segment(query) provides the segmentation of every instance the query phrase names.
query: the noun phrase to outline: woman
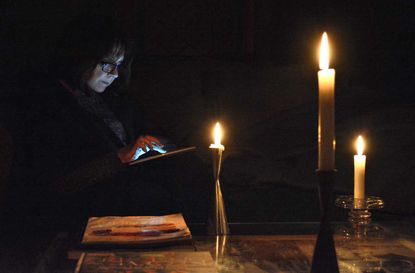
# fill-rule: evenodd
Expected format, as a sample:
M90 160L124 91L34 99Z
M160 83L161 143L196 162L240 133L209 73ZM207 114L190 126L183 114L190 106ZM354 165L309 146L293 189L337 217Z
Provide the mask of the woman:
M163 140L153 135L152 125L121 92L128 79L130 66L132 59L127 43L113 22L105 17L85 17L70 24L70 28L64 31L65 38L58 48L56 71L56 78L50 86L41 88L29 96L23 103L26 114L22 119L18 138L14 172L15 190L12 198L19 201L15 207L16 215L24 213L31 223L67 225L69 222L79 224L74 218L84 222L88 216L118 214L158 214L174 212L178 210L168 185L154 182L155 173L169 172L155 168L131 167L126 164L141 154L153 150L163 153Z
M67 55L60 58L64 61L66 56L66 61L60 64L61 70L60 84L75 97L81 107L93 114L103 121L117 136L125 147L118 151L118 157L122 163L128 163L133 159L138 149L145 152L154 148L163 154L162 143L156 138L149 135L144 135L139 137L129 145L125 146L127 142L125 128L124 130L123 125L106 105L102 98L95 93L101 94L112 85L120 75L120 70L123 69L125 74L129 75L130 60L125 60L129 64L123 66L124 61L127 51L127 43L116 29L113 28L114 24L108 25L108 22L100 22L103 18L94 18L95 25L81 20L77 23L81 23L78 27L82 32L74 33L74 36L67 36L64 46L60 47L64 49L62 53ZM82 39L74 45L75 36ZM106 17L104 21L110 21ZM85 29L85 25L90 26ZM69 45L70 48L64 48Z

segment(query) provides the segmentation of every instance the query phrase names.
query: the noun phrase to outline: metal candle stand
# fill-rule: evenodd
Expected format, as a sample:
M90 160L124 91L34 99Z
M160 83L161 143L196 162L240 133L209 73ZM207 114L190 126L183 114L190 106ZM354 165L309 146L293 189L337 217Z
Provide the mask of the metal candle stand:
M226 214L225 207L219 180L220 173L222 160L222 155L223 149L219 148L212 149L213 157L214 187L213 192L212 209L211 214L208 220L208 233L212 235L224 235L229 234L229 227Z
M330 220L330 214L332 207L332 200L334 179L335 171L322 171L318 170L317 173L320 208L321 213L320 226L314 251L311 269L311 273L338 273L339 271L333 236Z
M377 225L371 224L371 212L368 210L376 209L380 209L384 207L384 203L382 199L378 197L372 196L368 196L362 199L355 199L353 195L344 195L337 198L335 202L336 206L346 209L350 210L348 214L349 218L350 228L344 228L340 231L345 237L356 238L379 237L381 237L383 232L382 228Z

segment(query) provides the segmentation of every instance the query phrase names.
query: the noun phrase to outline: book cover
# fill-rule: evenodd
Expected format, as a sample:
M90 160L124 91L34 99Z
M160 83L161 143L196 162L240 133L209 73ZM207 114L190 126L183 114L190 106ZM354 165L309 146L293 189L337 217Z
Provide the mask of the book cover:
M173 214L161 216L117 216L95 217L89 218L82 238L81 245L87 246L113 245L118 246L138 246L142 245L149 246L157 244L163 244L171 242L190 241L192 237L189 229L181 213Z
M123 273L131 272L142 273L154 272L161 273L217 273L215 264L209 252L194 252L185 251L181 252L175 251L167 251L163 252L119 252L95 253L91 252L87 253L83 253L77 264L75 273L114 273L112 272Z

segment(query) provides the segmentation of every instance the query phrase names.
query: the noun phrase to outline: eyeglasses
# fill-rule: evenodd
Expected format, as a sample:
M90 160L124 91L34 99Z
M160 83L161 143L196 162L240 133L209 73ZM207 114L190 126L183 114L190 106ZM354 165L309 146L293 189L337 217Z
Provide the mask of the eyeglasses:
M118 64L106 62L102 62L100 63L102 71L106 73L113 73L116 69L118 70L122 65L123 64Z

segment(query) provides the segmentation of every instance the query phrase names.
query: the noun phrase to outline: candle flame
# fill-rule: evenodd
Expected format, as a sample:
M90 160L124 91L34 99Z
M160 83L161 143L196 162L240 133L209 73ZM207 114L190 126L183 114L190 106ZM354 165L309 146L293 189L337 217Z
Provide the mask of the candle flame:
M364 142L362 136L359 135L356 142L356 146L358 155L363 155L364 146Z
M221 145L221 139L222 135L221 128L219 122L217 122L215 126L214 133L214 144L217 145Z
M329 52L328 37L326 32L324 32L322 36L320 48L320 65L319 63L320 69L328 69L329 67Z

